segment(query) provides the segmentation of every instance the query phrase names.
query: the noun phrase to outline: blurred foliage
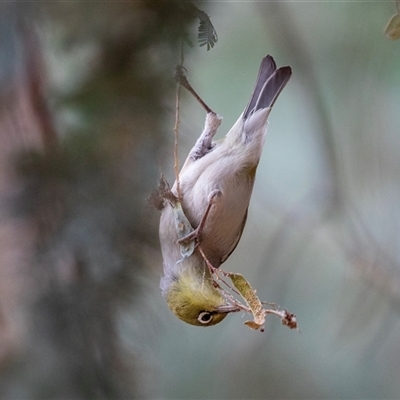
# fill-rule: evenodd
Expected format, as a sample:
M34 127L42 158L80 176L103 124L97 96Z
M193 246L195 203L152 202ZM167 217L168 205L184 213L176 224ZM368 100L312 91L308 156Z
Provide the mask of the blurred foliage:
M4 160L3 171L15 168L6 178L14 190L2 180L1 193L7 200L1 212L12 225L22 221L24 225L15 232L3 224L3 235L9 236L24 259L23 265L12 265L15 260L5 257L0 261L2 270L11 269L22 276L13 278L24 282L18 287L14 308L18 310L20 323L8 314L5 331L14 325L26 332L18 343L3 342L3 346L13 348L1 377L3 398L130 398L144 395L135 375L133 350L121 339L120 325L121 313L136 313L146 315L146 308L139 302L146 258L157 249L157 214L146 208L145 198L156 183L159 172L156 160L161 158L166 134L171 130L165 123L168 106L167 97L174 99L173 69L178 59L182 39L191 35L197 10L191 2L176 3L139 1L98 3L95 7L89 3L45 3L28 6L15 5L3 6L2 70L9 73L2 86L2 118L13 122L1 128ZM69 58L74 59L79 52L84 56L81 65L62 63Z
M214 24L205 23L192 3L186 2L77 2L5 3L0 6L0 397L5 398L232 398L398 398L400 280L399 269L399 130L399 42L386 40L383 29L398 3L268 2L198 3L201 15L210 15ZM273 301L297 314L301 335L284 328L277 319L267 318L264 335L244 328L240 316L232 316L217 328L203 329L187 326L173 317L157 292L161 263L157 238L158 213L145 205L145 199L156 184L160 169L172 180L172 148L175 89L173 70L180 56L181 42L195 43L194 36L209 49L218 40L213 25L219 30L218 46L209 52L184 46L188 75L204 99L225 119L219 134L228 130L245 107L261 58L270 52L280 65L292 65L293 77L271 113L269 130L242 241L224 269L244 272L262 300ZM182 161L201 130L205 112L182 91L180 157Z

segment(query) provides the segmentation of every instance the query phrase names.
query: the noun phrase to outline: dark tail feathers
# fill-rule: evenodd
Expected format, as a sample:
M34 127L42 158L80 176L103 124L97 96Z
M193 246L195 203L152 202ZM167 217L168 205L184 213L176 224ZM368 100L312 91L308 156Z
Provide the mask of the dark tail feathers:
M281 67L276 70L276 64L272 56L268 55L262 59L255 87L249 103L244 111L243 118L246 119L257 110L265 108L271 108L279 95L291 77L292 71L289 66Z

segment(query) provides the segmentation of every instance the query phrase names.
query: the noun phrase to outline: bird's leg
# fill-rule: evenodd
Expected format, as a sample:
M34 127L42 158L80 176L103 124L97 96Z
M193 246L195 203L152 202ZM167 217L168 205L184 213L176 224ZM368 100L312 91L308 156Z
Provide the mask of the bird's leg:
M175 80L182 86L191 93L200 104L205 110L208 113L206 114L210 113L215 114L212 109L208 106L196 92L190 84L184 72L184 68L181 64L176 66L175 76Z
M211 150L213 146L212 141L222 121L222 117L216 114L201 98L195 91L188 81L188 80L184 73L184 69L180 64L176 68L175 78L179 83L182 86L187 89L207 112L204 129L196 143L190 152L190 157L192 160L196 160L202 157L206 154Z
M206 116L204 129L200 136L191 150L189 155L190 159L194 161L204 156L212 150L213 146L213 139L222 121L222 117L213 113L208 113Z
M219 189L215 189L209 194L208 199L208 203L207 207L197 228L184 237L178 240L178 243L182 245L183 244L187 244L192 241L196 239L199 243L200 242L200 238L206 222L210 211L213 204L215 204L216 200L215 200L217 196L221 194L220 190Z

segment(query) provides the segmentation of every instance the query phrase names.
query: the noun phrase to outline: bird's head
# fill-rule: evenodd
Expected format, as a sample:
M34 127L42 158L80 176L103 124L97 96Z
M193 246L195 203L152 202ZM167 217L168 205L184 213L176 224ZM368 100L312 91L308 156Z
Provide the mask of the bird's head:
M178 318L185 322L193 325L206 327L217 324L223 320L228 313L239 311L237 307L228 303L221 294L221 291L214 287L212 279L207 268L183 268L171 279L166 290L163 290L166 301L169 307Z

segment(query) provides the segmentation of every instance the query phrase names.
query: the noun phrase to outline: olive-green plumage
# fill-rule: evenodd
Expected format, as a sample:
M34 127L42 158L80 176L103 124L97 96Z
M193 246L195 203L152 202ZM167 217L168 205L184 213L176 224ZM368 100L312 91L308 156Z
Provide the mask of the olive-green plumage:
M205 126L202 134L191 151L179 174L182 209L192 227L196 229L201 223L202 227L196 239L207 258L215 268L219 267L235 249L244 228L255 177L265 138L267 127L267 120L273 104L291 76L291 67L276 68L275 62L271 56L266 56L262 61L256 84L248 106L225 137L217 142L212 142L212 138L221 122L221 118L211 112L207 114ZM162 250L164 275L161 280L162 293L171 310L182 320L192 325L211 326L221 321L230 312L238 311L238 308L229 304L218 289L214 287L209 270L198 248L182 257L181 247L175 221L173 205L166 199L160 221L160 241ZM176 182L171 191L178 196Z
M182 270L175 281L172 282L166 295L166 301L173 312L182 320L193 325L204 326L214 325L224 319L227 314L218 312L218 307L222 307L226 304L225 300L219 291L213 287L211 278L208 269L198 270L195 268L189 267ZM203 322L198 318L201 314L203 318Z

